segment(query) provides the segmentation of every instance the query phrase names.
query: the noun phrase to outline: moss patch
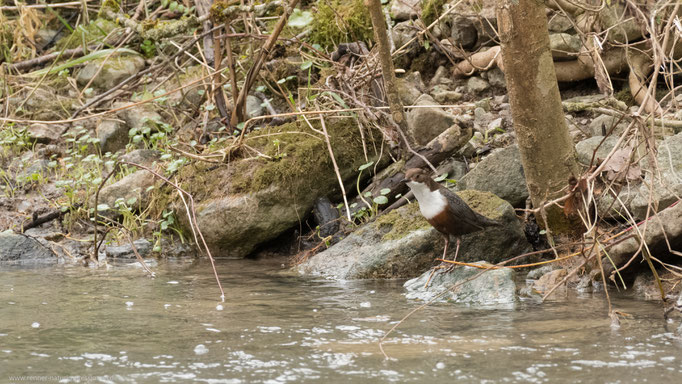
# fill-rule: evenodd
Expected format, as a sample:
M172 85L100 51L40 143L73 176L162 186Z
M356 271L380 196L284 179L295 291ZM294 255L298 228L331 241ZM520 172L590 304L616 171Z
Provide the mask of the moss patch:
M217 166L198 163L184 167L180 175L184 187L194 193L197 200L207 197L239 193L248 194L264 190L272 186L279 186L285 194L279 195L273 194L272 199L282 199L286 201L297 201L299 196L312 196L338 189L338 183L325 141L310 129L305 122L293 122L281 126L255 131L246 136L246 145L274 158L273 160L259 159L244 159L232 161L229 166ZM357 175L357 168L366 162L362 153L362 143L354 118L328 119L326 124L336 160L344 180L349 180ZM244 153L244 157L254 156L247 148ZM316 129L321 129L318 122L310 121Z
M455 193L461 198L475 211L489 218L494 219L500 215L499 208L503 200L490 192L486 192L473 190L462 190Z
M379 216L376 220L374 224L380 231L387 231L382 237L382 241L395 240L400 239L412 232L421 229L425 229L431 226L420 213L418 204L413 202L407 206L400 209L394 210L385 215Z
M430 25L433 22L442 14L442 9L447 0L422 0L422 11L421 18L426 26Z
M332 48L341 43L359 41L370 42L373 38L373 32L371 20L368 12L364 4L363 0L319 0L317 4L317 11L313 22L311 26L311 42L319 44L326 48Z

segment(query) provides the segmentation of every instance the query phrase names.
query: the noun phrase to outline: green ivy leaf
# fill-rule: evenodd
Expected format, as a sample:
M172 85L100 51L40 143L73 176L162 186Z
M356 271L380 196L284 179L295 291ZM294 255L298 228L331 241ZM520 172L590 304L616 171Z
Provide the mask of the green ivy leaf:
M386 194L390 193L391 189L389 188L383 188L385 189L381 189L380 192L381 195L388 195Z

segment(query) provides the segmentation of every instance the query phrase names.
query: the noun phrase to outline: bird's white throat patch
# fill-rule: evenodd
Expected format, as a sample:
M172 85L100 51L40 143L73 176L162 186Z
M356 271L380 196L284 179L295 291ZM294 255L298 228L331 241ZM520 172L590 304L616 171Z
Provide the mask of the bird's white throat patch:
M431 191L427 184L409 181L407 184L413 192L419 203L421 214L427 219L431 219L443 211L448 203L446 197L441 194L439 190Z

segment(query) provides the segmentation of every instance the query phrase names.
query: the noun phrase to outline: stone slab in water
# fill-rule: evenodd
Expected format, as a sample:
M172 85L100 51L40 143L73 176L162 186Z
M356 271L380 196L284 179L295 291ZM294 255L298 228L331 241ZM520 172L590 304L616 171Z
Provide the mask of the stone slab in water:
M404 285L408 292L406 298L428 301L441 294L441 300L458 303L478 305L513 305L517 300L516 287L513 280L514 274L512 269L506 268L487 270L463 266L448 272L437 271L431 278L429 285L425 287L426 283L431 275L431 270L418 277L407 281ZM491 265L482 261L476 264ZM447 289L447 293L442 294Z

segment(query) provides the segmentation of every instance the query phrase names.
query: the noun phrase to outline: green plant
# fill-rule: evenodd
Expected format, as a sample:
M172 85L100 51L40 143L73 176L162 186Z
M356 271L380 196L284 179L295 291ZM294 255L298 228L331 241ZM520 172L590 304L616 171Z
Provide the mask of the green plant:
M148 58L152 58L156 53L156 44L150 40L149 39L145 39L141 44L139 49L143 52L144 56Z
M0 147L2 147L2 157L7 157L12 156L32 147L33 143L30 139L26 130L23 128L16 127L13 123L9 123L4 129L0 130Z
M371 161L358 167L359 172L356 184L356 188L360 197L365 205L353 213L352 217L356 221L365 221L374 217L378 212L379 206L388 203L387 195L389 194L391 190L387 188L382 189L379 196L372 198L372 193L368 191L363 195L360 189L360 183L362 176L362 172L374 164L375 162ZM350 206L351 209L357 207L357 203L352 203ZM371 203L367 200L364 198L371 199Z
M171 210L164 210L162 213L162 220L158 224L158 229L153 234L155 239L153 251L156 252L161 252L161 241L165 232L171 230L180 237L180 241L184 243L185 241L182 231L178 228L177 223L174 212Z

